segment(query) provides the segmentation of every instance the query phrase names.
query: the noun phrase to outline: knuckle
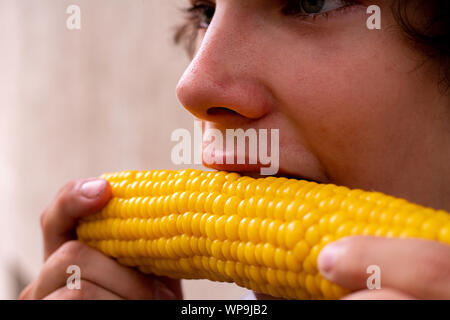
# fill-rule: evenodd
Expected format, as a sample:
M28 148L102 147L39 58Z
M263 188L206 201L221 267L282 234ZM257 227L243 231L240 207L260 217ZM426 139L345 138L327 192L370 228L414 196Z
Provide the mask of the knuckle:
M51 220L50 222L49 218L50 210L52 209L47 208L41 213L40 218L40 225L42 232L43 230L44 235L51 231Z
M32 285L30 284L22 290L19 295L18 299L21 300L27 300L29 298L29 294L32 288Z
M65 299L70 300L88 300L94 298L96 289L94 285L89 282L82 279L80 281L80 285L81 285L80 289L73 289L75 290L66 289L66 295Z
M450 251L448 248L444 248L439 244L431 246L430 250L427 250L424 256L423 261L417 271L418 275L417 276L421 278L423 283L427 284L427 286L431 287L435 285L441 285L444 281L449 281L450 277ZM444 249L447 249L447 253L443 252Z
M347 262L356 261L364 261L367 256L367 247L365 243L364 242L366 239L359 237L353 237L355 238L350 238L347 240L347 250L344 251L344 258L343 260Z
M367 245L366 241L371 241L360 237L351 237L343 240L346 243L345 248L339 256L336 266L333 270L336 276L341 277L347 279L355 279L364 280L366 273L366 264L377 264L376 261L371 261L367 251Z
M72 240L65 243L56 251L52 260L58 265L66 265L73 264L80 259L80 257L83 253L85 249L85 245L80 242L76 240Z
M41 214L40 217L40 225L45 234L49 229L51 225L49 219L50 213L56 211L56 212L64 210L65 206L73 200L73 196L70 191L74 189L78 182L78 180L73 180L65 184L65 186L61 188L53 200Z
M57 195L55 201L54 210L60 211L64 209L68 203L72 202L74 198L73 195L72 191L75 187L77 184L77 180L72 180L63 187Z
M46 221L47 210L45 210L41 213L40 218L40 226L42 230L47 230Z

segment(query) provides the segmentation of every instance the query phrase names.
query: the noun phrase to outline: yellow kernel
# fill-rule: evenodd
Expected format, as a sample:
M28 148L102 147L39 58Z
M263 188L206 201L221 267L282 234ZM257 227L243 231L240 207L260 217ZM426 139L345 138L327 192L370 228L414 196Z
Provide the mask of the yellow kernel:
M328 227L329 232L333 234L337 231L338 227L341 225L344 220L343 215L339 213L335 213L329 218Z
M274 201L270 201L267 203L266 212L266 218L269 218L274 219L275 217L275 212L276 202Z
M229 198L228 199L225 203L224 208L224 214L229 216L232 215L236 215L238 211L238 207L240 203L240 199L234 196Z
M198 213L194 213L196 214L193 214L190 220L190 229L193 235L197 237L199 237L201 236L200 223L202 216L202 214Z
M287 271L286 274L286 278L288 285L292 287L293 288L297 288L299 286L297 282L297 277L296 273L291 271Z
M263 280L263 278L260 272L260 268L257 267L253 265L249 266L249 275L250 279L258 283L262 282Z
M278 229L277 234L276 241L276 245L286 247L285 243L284 239L285 240L287 224L285 223L281 223Z
M245 245L245 260L248 264L252 265L256 264L255 249L256 246L252 243L251 242L247 242Z
M208 193L206 197L206 199L204 203L204 211L207 212L212 212L212 208L213 204L216 199L218 194L216 193Z
M278 201L275 206L274 215L275 219L282 220L286 219L285 218L288 202L286 201Z
M226 198L224 195L221 194L215 198L213 202L212 209L212 213L216 215L222 215L224 212L224 207L227 199Z
M276 274L277 280L279 285L284 286L284 287L288 285L287 283L286 272L285 270L278 269L276 270Z
M287 205L285 214L285 218L287 221L291 221L296 219L298 207L299 206L301 202L296 200L294 201L292 201Z
M240 222L238 226L238 230L239 238L240 239L243 241L248 241L247 230L248 230L248 226L250 219L251 218L244 217Z
M220 240L225 240L226 238L226 234L225 230L228 217L226 216L219 216L215 222L215 233L216 237Z
M372 224L365 227L362 232L362 235L369 236L374 236L376 234L378 227L377 225Z
M227 276L233 279L234 279L238 276L237 275L235 268L235 263L229 260L225 262L225 272Z
M275 252L274 260L276 268L284 270L287 268L286 265L286 253L283 249L279 248L277 248L276 247Z
M237 254L237 260L241 262L244 262L245 260L245 255L246 243L244 242L239 242L238 246L237 247L237 251L236 256Z
M286 268L294 272L298 272L301 271L301 264L296 258L294 254L290 251L286 252Z
M276 243L277 236L279 228L281 224L281 222L276 220L272 220L269 224L267 228L267 241L274 244Z
M265 241L268 239L267 236L267 230L269 225L271 221L272 220L267 219L263 219L265 220L262 220L259 228L259 239L260 237L261 241Z
M196 203L198 198L200 194L197 192L190 192L188 195L188 201L187 203L188 211L195 212L196 210Z
M276 270L275 270L272 268L267 268L266 271L266 278L268 283L273 286L277 286L278 284L278 280L276 274Z
M303 226L306 228L308 228L317 222L320 218L320 213L319 215L317 211L311 211L303 216Z
M209 214L205 213L206 214L201 215L200 224L200 231L201 235L206 235L206 227L207 221L209 217Z
M257 201L258 200L253 197L246 199L245 212L245 216L250 217L252 217L257 216L256 209Z
M247 235L248 239L254 243L257 243L259 240L259 228L261 224L261 219L259 218L252 218L254 219L250 219L250 220L247 227Z
M226 240L221 243L221 248L222 254L225 260L229 260L231 258L230 249L231 245L231 241L230 240Z
M347 221L340 225L336 231L336 237L339 238L350 236L355 225L355 223L351 221Z
M319 296L320 294L320 292L316 284L315 279L313 275L308 274L306 277L305 281L305 285L307 290L311 295L315 296Z
M238 246L240 242L238 241L233 241L230 246L230 256L232 260L238 260L237 251Z
M264 247L265 244L261 243L257 243L255 247L255 258L256 264L261 265L265 264L264 263L263 257Z
M257 216L261 218L265 218L266 216L266 210L268 206L269 201L267 198L263 198L263 197L259 199L256 205L256 207L255 211Z
M300 240L295 246L293 250L293 253L295 257L298 261L303 261L307 256L309 254L310 248L308 244L305 240Z
M285 233L285 241L286 245L288 248L292 248L302 239L303 235L303 229L302 225L300 221L291 221L287 226Z
M238 230L241 219L237 216L235 215L231 215L227 220L225 226L225 232L227 239L234 240L235 240L239 239L239 235Z
M268 243L264 244L264 250L262 255L263 261L265 266L272 268L276 267L275 266L274 257L275 251L275 247L272 245Z
M441 227L439 222L431 218L430 218L423 223L421 229L421 236L422 236L427 239L433 240L437 239L439 229Z
M446 225L447 226L442 227L439 233L439 241L443 242L450 245L450 224Z
M197 195L195 202L195 211L198 212L204 212L205 210L205 206L206 198L208 194L203 192Z
M208 255L206 243L206 238L202 237L200 238L198 238L197 241L198 251L199 249L200 254L205 256Z
M258 182L254 181L252 182L246 186L245 191L245 198L249 198L253 196L254 195L256 191L256 187L257 183Z
M320 233L319 235L318 227L314 225L308 228L305 234L305 240L312 246L319 242L320 238Z
M216 222L218 217L214 215L210 215L207 219L205 227L206 229L206 234L209 239L213 240L217 239L215 230Z

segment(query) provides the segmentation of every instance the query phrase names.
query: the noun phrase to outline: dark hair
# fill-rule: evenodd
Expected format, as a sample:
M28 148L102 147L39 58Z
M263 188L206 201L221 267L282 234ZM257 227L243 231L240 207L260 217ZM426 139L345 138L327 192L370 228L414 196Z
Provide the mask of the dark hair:
M392 9L394 17L413 45L422 51L426 56L439 63L440 77L440 82L444 85L446 90L450 85L450 61L449 57L450 53L449 45L450 39L450 0L395 0L392 5Z
M440 76L440 83L444 85L446 91L450 86L450 61L449 57L450 53L449 45L450 41L449 37L450 31L450 0L394 0L392 6L392 11L395 19L413 46L422 51L426 56L439 64ZM177 29L174 39L177 44L182 43L185 47L190 55L193 56L195 49L196 31L194 21L189 21ZM187 19L196 19L191 16Z

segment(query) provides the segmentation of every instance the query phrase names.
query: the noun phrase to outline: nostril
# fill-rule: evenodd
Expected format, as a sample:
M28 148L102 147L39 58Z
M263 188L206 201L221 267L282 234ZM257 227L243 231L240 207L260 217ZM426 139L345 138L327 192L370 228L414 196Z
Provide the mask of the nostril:
M233 110L227 108L221 107L212 107L207 110L207 114L210 116L215 116L234 115L239 115L239 113L238 113Z

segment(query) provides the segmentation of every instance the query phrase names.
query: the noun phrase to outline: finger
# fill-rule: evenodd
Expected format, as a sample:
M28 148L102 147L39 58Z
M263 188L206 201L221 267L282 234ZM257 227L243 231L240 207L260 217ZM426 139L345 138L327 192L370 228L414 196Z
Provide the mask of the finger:
M367 280L372 275L367 273L367 268L372 265L379 267L382 287L394 288L418 298L425 299L450 299L450 246L433 241L414 239L395 239L371 237L348 237L329 244L321 252L318 259L318 267L323 276L332 282L353 290L367 288Z
M169 278L169 277L160 276L156 278L162 283L167 286L168 289L175 295L175 299L181 300L183 299L183 295L181 283L181 281L182 280Z
M41 216L41 224L43 232L44 244L44 259L46 259L63 243L75 238L74 230L78 219L82 218L99 211L106 205L111 196L111 189L107 180L95 179L90 179L86 180L77 180L69 183L61 189L53 201Z
M375 290L371 290L367 289L358 291L350 294L342 298L342 300L411 300L416 299L411 296L394 289L387 288L385 289Z
M30 283L29 285L24 288L20 294L18 299L21 300L27 300L32 299L31 296L32 291L33 287L33 283Z
M136 300L141 299L176 299L175 294L163 283L154 276L146 276L133 269L121 265L114 260L78 241L69 241L63 245L51 255L44 265L39 276L35 283L32 295L35 299L41 299L57 289L66 285L67 280L70 275L66 272L69 265L75 265L80 268L81 278L97 285L123 298Z
M44 300L123 300L123 298L101 287L90 282L85 280L80 280L80 289L70 289L65 286L60 288L59 288L45 297L44 296Z

